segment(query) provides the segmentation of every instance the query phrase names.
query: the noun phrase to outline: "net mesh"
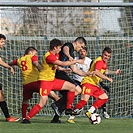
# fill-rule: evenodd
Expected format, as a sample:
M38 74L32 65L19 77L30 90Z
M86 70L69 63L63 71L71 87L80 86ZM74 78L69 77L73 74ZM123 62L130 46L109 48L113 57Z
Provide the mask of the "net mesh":
M71 42L75 40L79 36L84 36L87 41L87 45L89 52L87 57L94 59L101 54L102 50L105 46L109 46L113 51L113 53L108 65L111 70L121 69L122 71L121 75L109 76L113 78L113 83L111 84L105 81L107 85L112 89L109 95L109 100L107 104L107 109L110 116L115 117L128 117L132 115L133 109L132 104L133 106L133 68L132 64L133 60L133 39L132 34L133 26L132 19L133 13L131 7L1 7L0 10L1 15L0 22L0 32L6 35L7 39L6 45L5 49L1 51L1 56L4 61L9 62L23 55L24 51L27 47L32 46L36 47L38 51L39 60L40 64L43 56L49 47L49 41L54 38L57 38L63 41L63 43L67 42ZM22 90L21 76L19 68L15 67L15 75L11 75L9 71L2 67L0 67L0 71L1 75L0 80L2 84L9 110L10 114L21 114ZM38 114L43 115L52 115L53 111L50 106L52 101L50 98L42 111ZM33 98L30 102L30 108L39 101L38 94L34 94ZM88 109L91 105L93 101L92 97L87 104L84 110ZM81 96L78 96L75 100L74 104L78 102ZM84 115L83 113L80 115Z

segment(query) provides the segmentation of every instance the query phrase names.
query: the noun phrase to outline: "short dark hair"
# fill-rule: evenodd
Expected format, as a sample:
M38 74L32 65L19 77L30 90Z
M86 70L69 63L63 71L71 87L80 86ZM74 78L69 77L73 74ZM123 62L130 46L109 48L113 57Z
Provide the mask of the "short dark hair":
M28 54L30 50L31 51L35 51L33 50L37 51L38 50L34 47L31 46L29 47L25 50L25 54Z
M2 37L5 41L6 39L5 35L1 34L0 35L0 40Z
M80 43L84 43L86 46L87 43L85 38L83 37L77 37L74 42L79 41Z
M82 49L85 49L83 50L88 51L87 47L83 47Z
M58 39L55 38L51 40L50 43L50 50L53 50L55 48L53 47L62 46L62 42Z
M112 54L112 52L111 48L107 47L104 48L102 53L104 53L106 51L110 54L111 52Z

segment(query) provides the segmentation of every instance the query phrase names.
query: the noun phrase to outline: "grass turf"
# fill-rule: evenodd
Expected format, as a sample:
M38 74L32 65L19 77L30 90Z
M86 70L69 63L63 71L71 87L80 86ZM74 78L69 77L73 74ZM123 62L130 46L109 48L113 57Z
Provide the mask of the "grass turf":
M63 123L64 124L60 124L50 123L52 117L41 116L36 116L31 119L31 124L21 124L21 119L19 122L11 123L5 121L4 117L0 117L0 133L88 133L86 132L91 133L133 133L133 119L131 118L116 118L104 119L104 117L99 125L93 125L89 122L88 118L84 117L77 117L75 120L76 123L74 124L66 123L67 117L62 117L61 119Z

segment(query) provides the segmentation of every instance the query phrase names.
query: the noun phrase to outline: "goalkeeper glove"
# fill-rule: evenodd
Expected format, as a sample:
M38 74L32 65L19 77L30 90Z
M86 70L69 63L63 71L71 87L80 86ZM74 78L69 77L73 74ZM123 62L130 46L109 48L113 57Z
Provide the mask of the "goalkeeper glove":
M100 82L101 87L107 91L108 92L110 92L110 88L107 86L102 82Z

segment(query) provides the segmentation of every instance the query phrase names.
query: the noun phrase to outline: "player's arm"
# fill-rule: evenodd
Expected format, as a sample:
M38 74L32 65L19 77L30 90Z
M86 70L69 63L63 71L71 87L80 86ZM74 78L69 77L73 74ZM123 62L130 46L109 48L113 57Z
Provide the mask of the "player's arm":
M73 57L72 58L69 52L69 47L68 46L64 46L63 51L64 54L68 57L70 61L73 61L74 60Z
M56 60L53 64L60 66L70 66L77 63L81 63L81 60L79 60L67 61L63 62L59 60Z
M81 76L94 76L95 74L95 72L94 71L90 73L89 72L85 72L79 69L74 65L71 65L70 68L72 69L73 73L77 74Z
M63 71L67 73L69 73L73 71L69 68L66 68L58 66L57 65L57 70Z
M34 61L33 64L40 72L41 66L38 62L39 61Z
M108 69L105 71L105 74L120 74L121 72L121 70L119 69L115 70L117 71L112 71Z
M40 72L41 66L38 61L38 57L35 55L30 59L32 59L32 63Z
M17 59L15 60L11 61L13 62L7 63L11 66L17 65Z
M101 74L101 70L102 70L104 65L102 61L97 61L95 64L95 68L94 68L96 76L100 77L99 78L107 80L111 82L112 84L113 80L102 73ZM104 69L107 70L107 69L108 68ZM104 72L105 74L105 71Z
M95 69L95 74L102 79L104 79L110 81L112 83L113 82L112 78L110 78L101 73L98 69Z
M58 57L51 55L50 55L46 57L46 61L48 64L52 64L60 66L70 66L77 63L81 63L83 61L81 60L66 61L64 62L59 60L59 59L56 58Z
M3 61L1 57L0 58L0 65L1 65L5 67L10 69L11 73L14 74L14 70L13 67L12 67Z

